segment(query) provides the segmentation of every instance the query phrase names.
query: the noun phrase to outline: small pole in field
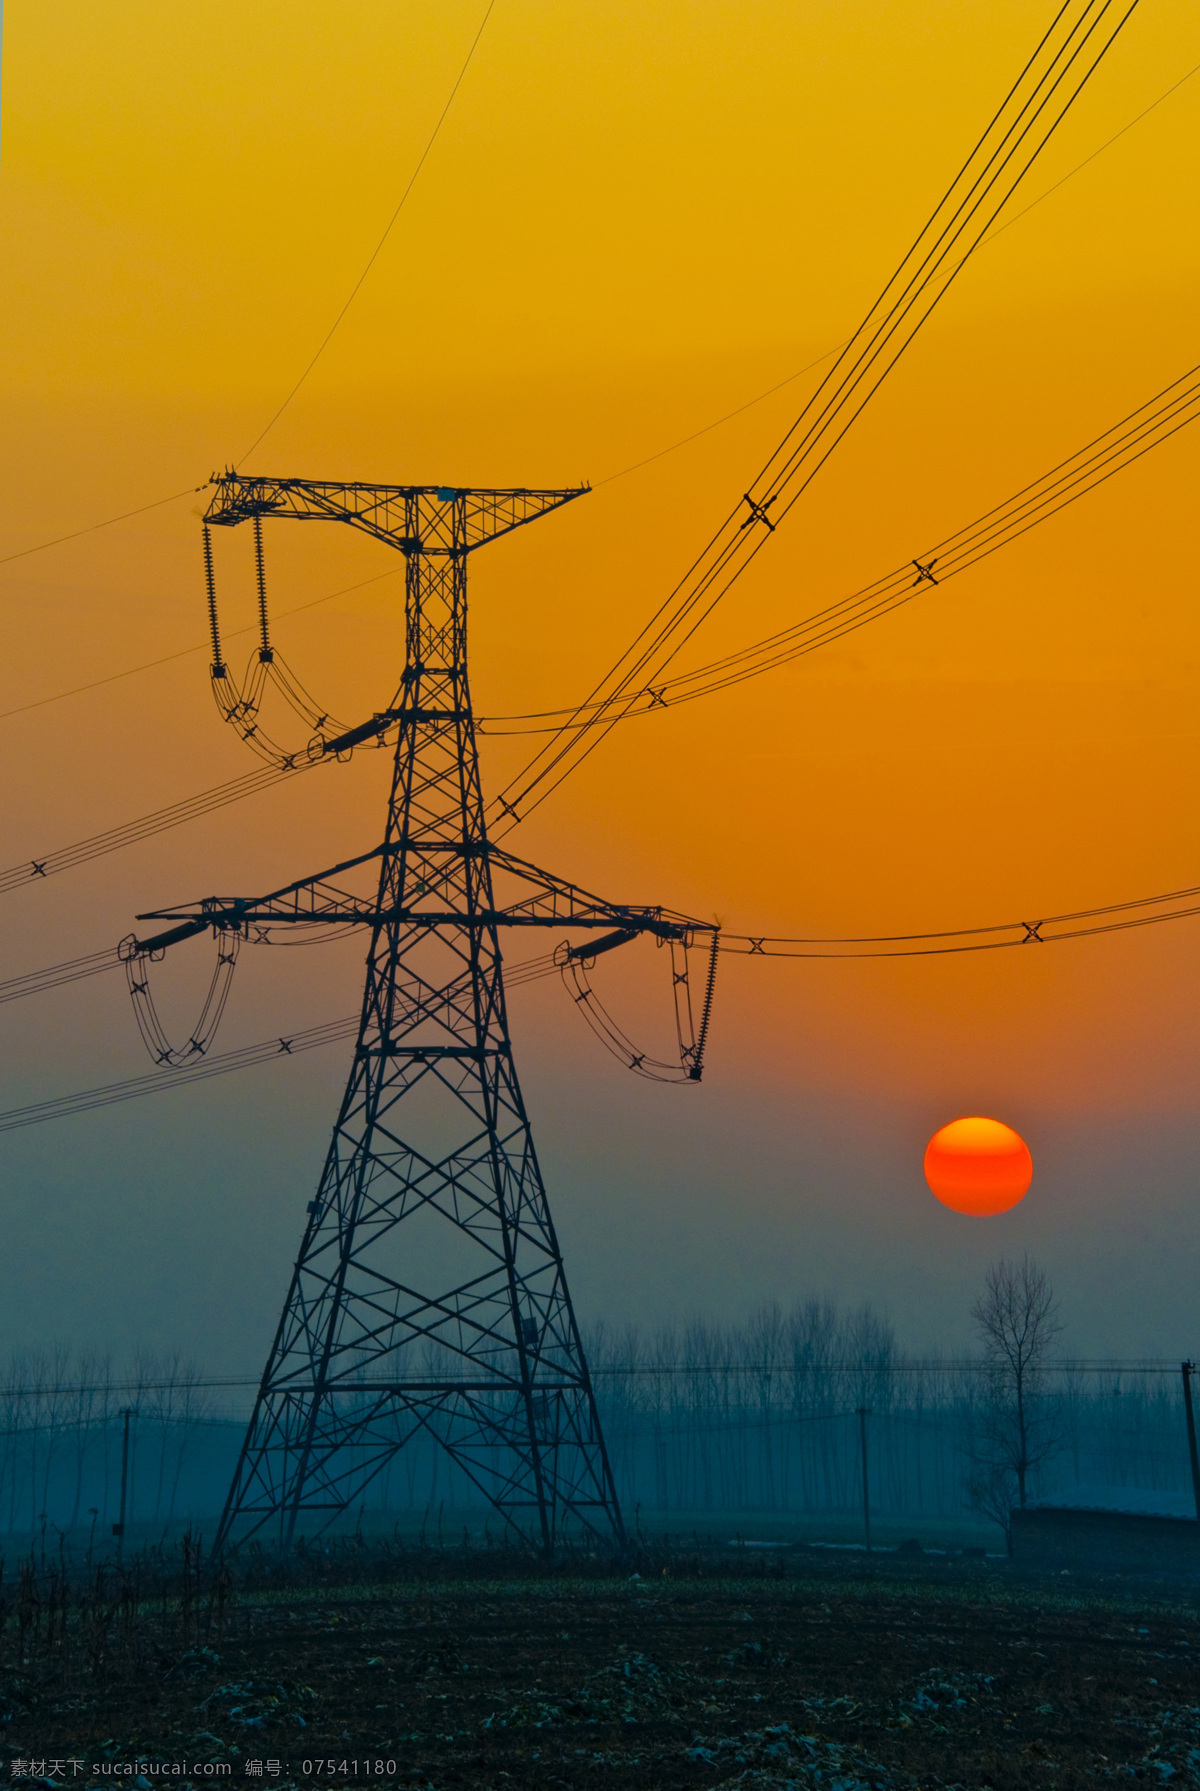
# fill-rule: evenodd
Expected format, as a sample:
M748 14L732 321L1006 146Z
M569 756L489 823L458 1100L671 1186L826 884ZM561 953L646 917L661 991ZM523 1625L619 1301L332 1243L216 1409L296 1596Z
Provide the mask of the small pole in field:
M1191 1383L1191 1377L1196 1371L1196 1365L1188 1360L1181 1364L1181 1369L1193 1488L1197 1519L1200 1520L1200 1459L1197 1452L1197 1442Z
M122 1559L126 1520L128 1476L130 1425L132 1410L128 1407L123 1409L124 1424L123 1429L120 1505L120 1515L119 1522L113 1525L113 1534L118 1540L118 1560Z
M870 1521L868 1470L868 1453L866 1420L872 1408L860 1407L856 1410L860 1421L860 1437L865 1544L867 1552L872 1552Z

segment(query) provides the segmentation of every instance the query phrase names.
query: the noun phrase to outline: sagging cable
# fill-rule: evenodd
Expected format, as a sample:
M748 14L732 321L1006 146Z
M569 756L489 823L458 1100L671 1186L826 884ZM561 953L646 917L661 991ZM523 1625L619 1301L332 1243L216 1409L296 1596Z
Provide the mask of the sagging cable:
M688 955L695 941L690 930L666 942L670 947L678 1060L673 1063L657 1059L637 1047L607 1010L591 985L588 971L598 956L637 939L641 929L622 929L577 946L561 945L555 954L563 981L586 1023L605 1048L635 1074L654 1081L680 1084L700 1081L715 980L717 933L714 929L700 1025L695 1027L692 1008Z
M118 951L125 964L128 985L139 1030L151 1058L160 1067L175 1068L205 1055L217 1032L228 998L241 941L238 932L222 929L216 933L217 959L212 978L198 1022L184 1047L173 1046L157 1014L149 979L149 964L163 956L167 940L140 942L132 936L122 941Z
M245 676L240 683L232 676L221 649L213 551L210 526L205 522L202 533L205 579L213 656L210 672L213 695L223 720L237 731L245 743L267 763L289 771L303 758L313 761L324 755L329 734L342 735L349 731L311 696L271 642L261 515L254 516L255 577L259 640L250 657ZM263 699L268 683L278 692L287 704L312 732L306 748L289 752L263 730L260 716Z

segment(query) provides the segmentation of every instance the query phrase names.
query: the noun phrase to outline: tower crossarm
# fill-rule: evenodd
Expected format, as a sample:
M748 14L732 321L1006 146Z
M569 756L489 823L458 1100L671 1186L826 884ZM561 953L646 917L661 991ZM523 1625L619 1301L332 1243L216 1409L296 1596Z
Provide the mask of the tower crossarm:
M210 897L196 903L141 913L138 920L167 920L175 924L147 938L131 938L122 948L126 957L145 957L206 931L249 933L254 926L309 924L371 926L390 919L422 929L495 926L544 928L617 929L630 934L648 933L664 941L689 939L696 931L712 932L712 925L654 906L610 902L494 847L484 848L494 867L507 871L533 887L532 893L509 905L465 910L441 906L434 897L389 912L380 910L375 897L357 897L336 885L331 879L400 851L399 845L379 847L258 897ZM463 847L446 844L446 853L460 853Z
M614 903L592 893L571 882L491 845L488 849L492 869L508 873L532 888L531 894L504 908L505 924L580 927L606 926L652 934L663 940L686 940L695 932L713 932L713 924L699 921L663 908Z
M380 846L260 897L210 897L193 904L140 913L137 920L172 920L177 924L146 939L132 938L122 944L123 957L145 957L208 930L248 932L252 923L307 922L317 924L346 923L368 924L378 917L378 908L372 897L357 898L332 884L330 879L382 858L389 848Z
M268 516L304 520L331 520L347 523L407 554L461 556L587 493L589 485L553 490L471 488L447 486L392 486L362 483L251 477L228 471L209 481L214 488L204 520L211 526L235 526L244 521Z

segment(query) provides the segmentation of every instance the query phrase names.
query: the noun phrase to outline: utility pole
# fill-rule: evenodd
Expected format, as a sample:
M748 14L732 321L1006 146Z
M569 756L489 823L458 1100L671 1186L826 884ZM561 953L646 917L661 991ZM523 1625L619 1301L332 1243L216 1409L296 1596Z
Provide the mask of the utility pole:
M302 1522L319 1532L361 1501L368 1486L415 1437L432 1436L509 1526L548 1555L571 1528L623 1549L624 1529L598 1412L512 1054L499 929L583 928L590 943L558 949L581 962L647 933L674 947L714 928L654 909L607 902L498 848L488 837L467 669L467 556L480 546L578 497L583 492L376 486L220 476L204 522L215 684L228 676L220 650L209 529L252 521L258 543L264 517L342 521L402 553L406 562L406 666L392 707L314 750L338 754L397 733L382 845L262 898L220 898L139 918L174 922L166 931L125 944L130 970L167 946L204 931L259 940L302 925L361 924L369 938L362 1016L349 1079L215 1543L219 1551L266 1532L287 1550ZM684 1064L686 1077L699 1080L704 1024ZM516 886L514 900L498 900L497 880Z
M1184 1361L1181 1365L1181 1372L1194 1498L1197 1520L1200 1521L1200 1459L1198 1453L1191 1380L1196 1371L1196 1365L1190 1361Z
M870 1521L867 1426L866 1421L872 1409L860 1406L857 1410L860 1430L860 1446L865 1543L866 1551L872 1552Z
M123 1423L121 1481L120 1486L120 1510L119 1521L112 1526L112 1531L118 1542L118 1561L122 1560L126 1523L129 1457L131 1408L125 1407L122 1412Z

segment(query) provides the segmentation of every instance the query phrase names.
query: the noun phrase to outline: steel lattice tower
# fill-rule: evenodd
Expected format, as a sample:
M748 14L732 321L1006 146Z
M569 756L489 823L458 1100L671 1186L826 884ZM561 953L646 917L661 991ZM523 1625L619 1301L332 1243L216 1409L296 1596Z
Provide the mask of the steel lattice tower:
M340 520L368 531L406 555L406 666L394 706L324 748L334 752L398 728L384 840L372 853L262 898L212 901L157 914L181 923L135 947L143 955L201 930L248 932L251 926L352 920L369 928L365 994L350 1076L219 1530L218 1549L265 1531L289 1547L299 1526L320 1529L359 1501L371 1480L419 1432L429 1432L512 1526L550 1552L566 1530L582 1527L620 1547L625 1534L582 1345L513 1058L505 1002L499 927L604 927L681 938L680 916L606 903L489 845L467 675L467 557L474 549L576 497L581 492L477 491L220 477L206 523L225 526L266 516ZM378 860L375 899L352 896L330 880ZM492 884L496 867L525 885L523 899L499 909Z

